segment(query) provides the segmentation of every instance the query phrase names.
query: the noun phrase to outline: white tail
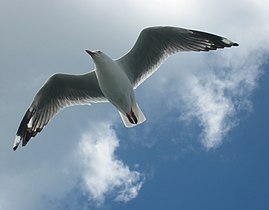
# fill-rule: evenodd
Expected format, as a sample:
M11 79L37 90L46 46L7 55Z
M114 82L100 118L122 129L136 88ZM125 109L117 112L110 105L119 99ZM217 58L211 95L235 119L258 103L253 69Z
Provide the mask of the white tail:
M144 122L146 119L143 113L137 103L136 105L132 107L132 110L137 119L137 123L135 124L133 124L131 123L126 115L126 113L123 113L119 112L122 120L125 126L129 128L129 127L133 127Z

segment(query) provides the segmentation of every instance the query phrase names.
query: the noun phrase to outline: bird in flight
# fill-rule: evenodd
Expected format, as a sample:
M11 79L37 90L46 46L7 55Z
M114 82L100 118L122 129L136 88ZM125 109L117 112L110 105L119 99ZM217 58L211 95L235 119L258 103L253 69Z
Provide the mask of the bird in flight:
M168 26L160 26L146 28L142 31L132 49L126 54L117 60L113 60L103 52L97 51L86 50L93 60L95 64L96 69L88 73L80 75L71 75L58 73L50 77L48 80L38 92L30 106L26 112L20 124L14 141L13 150L16 150L21 142L23 147L27 144L29 140L42 130L53 116L65 107L73 105L79 105L103 102L111 102L117 109L125 126L130 127L140 124L146 120L145 116L136 102L134 93L134 89L138 87L142 82L158 69L161 64L169 55L182 51L209 51L227 47L238 46L238 44L220 36L200 31L186 29Z

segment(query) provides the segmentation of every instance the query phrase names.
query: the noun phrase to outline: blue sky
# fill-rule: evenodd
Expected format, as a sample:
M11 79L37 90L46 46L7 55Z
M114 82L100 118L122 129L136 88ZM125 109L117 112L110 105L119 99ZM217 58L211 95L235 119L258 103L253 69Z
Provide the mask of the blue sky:
M1 41L0 60L0 117L1 121L0 134L0 210L5 209L15 210L20 209L38 210L49 209L227 209L267 209L269 192L268 116L267 112L269 75L268 54L268 15L266 1L231 1L219 2L208 0L198 2L193 0L141 1L123 1L112 2L96 0L40 1L27 0L22 3L15 0L2 0L0 8ZM183 53L172 56L163 64L159 70L136 90L136 98L147 119L145 123L132 129L125 129L117 112L110 104L97 104L90 106L78 106L65 109L52 120L45 129L24 148L19 148L16 152L12 151L13 140L20 121L37 91L51 75L57 72L80 74L94 69L93 62L84 50L88 48L102 50L113 58L118 58L130 49L142 29L154 25L169 25L205 31L221 35L239 43L240 47L207 53Z

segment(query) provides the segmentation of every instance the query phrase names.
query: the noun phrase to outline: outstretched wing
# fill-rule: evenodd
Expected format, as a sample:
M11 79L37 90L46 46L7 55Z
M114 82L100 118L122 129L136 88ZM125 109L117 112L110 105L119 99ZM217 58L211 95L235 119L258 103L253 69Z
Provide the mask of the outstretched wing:
M219 48L238 46L238 44L231 41L226 38L204 32L174 27L151 27L143 30L140 34L135 44L131 50L124 56L117 60L120 65L122 66L134 87L136 88L138 86L155 71L164 60L168 56L179 51L204 51L215 50Z
M53 116L63 108L69 106L79 104L87 104L101 102L106 102L107 100L100 89L96 75L95 71L82 75L78 75L56 74L51 77L44 85L39 91L36 95L31 105L24 116L20 125L17 132L13 148L15 151L22 140L22 146L25 146L31 138L35 136L39 132L40 132Z

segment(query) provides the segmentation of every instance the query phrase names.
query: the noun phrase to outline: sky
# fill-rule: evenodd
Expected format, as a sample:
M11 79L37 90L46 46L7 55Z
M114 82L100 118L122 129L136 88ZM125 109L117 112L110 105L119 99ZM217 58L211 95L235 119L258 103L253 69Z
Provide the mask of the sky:
M228 1L201 0L132 1L128 0L111 1L97 0L33 1L1 0L0 5L0 88L0 210L16 210L20 209L39 210L47 209L56 210L81 209L85 210L104 209L132 210L137 209L209 209L268 209L269 185L269 141L268 98L269 78L268 3L264 0L246 0ZM58 72L74 74L81 74L95 69L92 59L85 53L84 49L99 49L116 59L128 52L143 28L157 25L168 25L204 31L220 35L239 43L239 47L206 53L179 53L168 58L158 71L135 90L137 101L148 121L132 129L125 128L116 109L109 103L70 107L65 109L53 118L43 131L28 143L27 147L19 148L15 153L12 149L13 141L20 122L37 91L51 75Z

